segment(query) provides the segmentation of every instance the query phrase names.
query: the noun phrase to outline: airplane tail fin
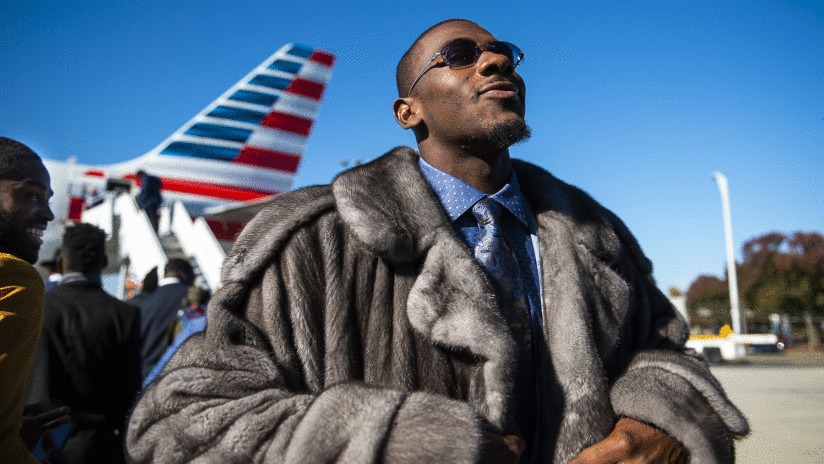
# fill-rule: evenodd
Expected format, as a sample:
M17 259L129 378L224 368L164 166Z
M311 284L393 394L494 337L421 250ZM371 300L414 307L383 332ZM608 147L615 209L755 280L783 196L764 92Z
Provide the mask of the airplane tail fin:
M152 173L163 178L164 191L177 191L184 195L203 196L226 200L245 201L289 190L303 154L335 58L332 54L295 44L287 44L266 60L154 149L131 164L151 165ZM180 179L181 169L187 173L186 179Z

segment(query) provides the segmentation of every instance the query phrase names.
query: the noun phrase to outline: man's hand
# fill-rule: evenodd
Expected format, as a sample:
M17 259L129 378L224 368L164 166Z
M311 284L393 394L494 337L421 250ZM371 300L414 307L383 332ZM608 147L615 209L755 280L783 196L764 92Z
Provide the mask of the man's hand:
M618 422L612 432L606 439L587 448L572 460L568 464L617 464L621 463L646 464L660 463L669 464L687 464L687 454L680 445L658 429L635 420L627 418L621 418Z
M33 450L38 441L45 431L69 423L71 419L69 415L70 411L68 407L63 407L48 411L44 411L44 409L40 403L35 403L24 406L20 435L29 451Z
M484 464L516 464L525 448L525 442L521 437L514 435L506 435L506 436L484 431L482 435L483 442L481 450L479 463Z

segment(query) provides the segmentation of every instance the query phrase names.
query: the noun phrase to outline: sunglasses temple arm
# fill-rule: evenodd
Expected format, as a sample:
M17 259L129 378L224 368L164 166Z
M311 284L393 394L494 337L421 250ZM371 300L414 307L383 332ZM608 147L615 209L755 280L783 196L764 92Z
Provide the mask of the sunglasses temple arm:
M409 91L407 95L407 99L411 94L411 92L417 82L422 76L429 66L440 54L441 53L436 53L436 54L431 57L431 58L419 73L413 81L409 89Z

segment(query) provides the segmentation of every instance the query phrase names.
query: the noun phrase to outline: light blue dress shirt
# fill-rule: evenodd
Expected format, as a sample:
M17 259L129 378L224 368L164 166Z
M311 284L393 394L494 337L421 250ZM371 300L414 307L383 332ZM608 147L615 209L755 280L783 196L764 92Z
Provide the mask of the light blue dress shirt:
M460 239L473 251L481 230L471 211L472 206L481 199L488 196L504 206L505 212L502 222L503 232L514 250L522 275L532 277L523 279L522 283L527 296L532 326L533 340L540 336L542 326L540 264L537 234L537 228L530 208L520 190L514 170L510 181L501 190L491 195L487 195L469 184L432 166L419 157L419 164L424 175L440 200Z

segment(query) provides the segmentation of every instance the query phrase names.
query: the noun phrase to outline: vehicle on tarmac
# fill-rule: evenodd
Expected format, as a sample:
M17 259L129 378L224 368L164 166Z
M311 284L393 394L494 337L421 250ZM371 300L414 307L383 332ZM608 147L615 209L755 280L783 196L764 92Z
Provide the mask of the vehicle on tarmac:
M784 345L776 334L738 334L733 332L729 324L723 326L717 335L691 335L685 345L701 354L712 364L738 359L748 354L759 352L780 352L784 351Z

